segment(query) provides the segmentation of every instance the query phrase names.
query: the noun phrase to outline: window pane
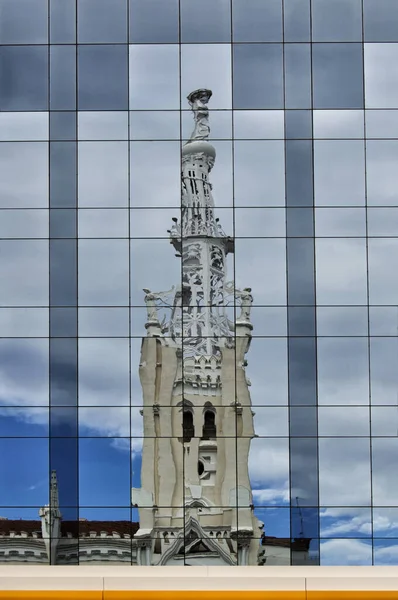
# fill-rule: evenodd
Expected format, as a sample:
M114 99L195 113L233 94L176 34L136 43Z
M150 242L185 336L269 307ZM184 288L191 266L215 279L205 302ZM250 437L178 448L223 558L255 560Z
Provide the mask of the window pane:
M0 239L9 238L44 238L48 237L48 210L20 210L0 209Z
M397 398L397 394L398 376L396 367L397 343L398 320L395 319L394 333L389 333L390 336L393 335L396 337L376 337L370 339L370 363L371 385L371 400L373 405L394 405L396 408Z
M291 139L306 139L312 137L312 115L310 111L300 110L287 110L285 119L286 125L286 138Z
M396 480L391 478L390 471L392 465L396 464L398 457L398 441L396 437L393 438L372 438L372 481L373 501L375 506L396 506L396 501L398 490Z
M236 207L253 206L284 206L285 200L284 148L282 141L263 141L239 141L235 143L234 162L235 203Z
M0 308L0 330L3 337L15 337L19 338L38 337L48 337L49 331L49 313L48 309L42 308Z
M130 46L129 65L130 91L130 110L176 110L180 109L179 84L179 57L178 46L174 45L165 46L138 45Z
M76 138L76 113L71 111L50 111L50 139L60 141L75 140Z
M367 196L367 201L369 205L377 206L398 206L398 201L396 191L398 183L398 171L396 167L398 156L398 141L394 140L373 140L366 143L366 155Z
M370 421L369 406L360 407L356 406L346 407L348 406L339 407L318 407L318 414L319 436L339 436L349 437L360 436L370 436Z
M305 338L295 337L297 338L290 338L288 343L289 355L289 402L290 406L316 405L317 398L316 389L316 370L317 366L316 357L316 347L315 338L311 337ZM299 429L294 433L300 433Z
M364 29L365 41L370 42L387 42L398 41L398 5L395 0L377 0L377 3L373 0L363 0L364 16Z
M368 207L368 230L369 236L380 236L395 237L398 230L398 208L374 208Z
M78 0L78 43L127 43L127 0Z
M255 110L238 110L234 112L234 139L284 139L284 111Z
M43 482L43 489L49 489L49 470L48 466L49 450L49 438L26 438L23 442L24 452L21 452L21 438L0 438L0 455L9 457L7 461L1 461L0 477L3 483L0 493L0 505L9 507L16 506L29 506L33 504L40 505L42 496L42 489L36 490L35 482ZM18 472L18 478L15 477Z
M109 45L79 46L78 53L78 75L79 95L78 102L79 110L128 110L127 46L123 45L117 46Z
M370 446L370 439L346 438L339 438L319 439L320 503L324 506L370 506L371 502Z
M398 138L398 110L366 110L366 138Z
M285 73L285 104L286 108L294 109L303 108L310 108L312 104L311 67L311 50L309 44L287 44L284 49Z
M79 240L79 267L78 271L79 281L79 306L127 306L129 302L129 247L128 240L88 240Z
M314 273L314 243L312 239L307 239L289 238L287 241L287 254L288 268L287 272L288 282L289 304L294 306L307 305L311 306L315 304ZM309 331L304 335L315 335L315 332ZM302 335L297 330L296 333L292 332L293 335Z
M371 238L369 241L369 298L370 304L381 305L398 305L398 282L394 274L398 267L398 238L393 238L377 239Z
M50 304L53 306L76 306L77 302L77 276L76 272L77 254L77 247L76 240L66 239L50 240Z
M5 306L48 306L49 293L48 288L49 271L48 266L48 241L40 240L0 240L0 276L2 283L0 291L0 305Z
M367 108L396 108L397 104L398 82L398 44L391 44L387 43L381 44L371 43L373 44L365 44L364 49L365 73L365 100Z
M0 141L47 141L49 135L48 114L41 112L5 112L0 114Z
M47 11L48 0L2 0L1 5L0 34L0 44L47 44L47 39L48 18Z
M125 338L97 338L93 339L79 339L79 406L105 406L112 407L129 405L129 340ZM129 426L128 421L122 424L125 432L129 435ZM104 430L105 424L98 423L96 428ZM109 428L108 433L114 433Z
M128 140L128 111L119 111L115 112L109 111L90 112L78 112L78 139L87 141L96 140Z
M179 0L169 0L166 2L163 0L130 0L130 43L150 43L154 44L159 43L174 43L178 42L179 36ZM153 18L156 14L156 19Z
M331 139L335 138L339 139L364 138L364 112L357 110L313 110L314 130L314 138L320 138Z
M91 209L81 208L79 211L79 238L111 238L128 237L129 233L128 224L128 211L125 209Z
M326 109L363 108L363 80L362 57L362 44L348 43L322 44L313 44L313 74L314 96L314 108Z
M229 42L231 35L231 29L230 0L203 0L199 3L192 2L191 0L180 0L180 11L181 42L194 43Z
M317 312L317 332L318 336L368 336L368 312L366 307L347 307L318 307Z
M267 3L260 0L232 0L233 30L233 38L235 42L282 42L282 4L281 0L267 0Z
M256 109L274 109L283 108L283 79L282 48L280 44L243 44L234 46L234 67L233 94L234 108L241 109L251 108Z
M322 141L314 141L314 169L315 191L315 205L320 206L332 206L345 205L349 206L365 204L365 174L364 143L360 141Z
M310 0L284 0L284 40L287 42L309 42L311 37L310 24Z
M284 208L254 208L235 208L235 237L284 237L286 230L286 217Z
M292 140L286 141L286 202L289 207L296 207L313 206L313 145L312 141ZM291 213L288 213L288 224L290 228L292 223Z
M180 208L180 144L176 142L131 142L130 147L130 201L131 207L175 207L178 216ZM155 164L157 177L153 178L151 174ZM152 177L151 186L148 187L148 179Z
M367 305L367 279L366 256L366 244L364 239L327 239L317 238L316 243L316 269L317 303L321 305Z
M77 144L74 142L52 142L50 145L50 204L51 208L72 208L76 207L77 200L76 195L76 148Z
M343 407L347 405L369 405L369 378L368 355L368 338L344 337L330 337L328 338L318 338L318 395L319 405L339 405Z
M48 51L46 46L3 46L0 50L0 110L16 110L20 111L39 110L47 110L48 100Z
M256 305L286 305L286 244L284 240L280 239L242 239L236 240L235 261L236 286L243 288L256 279L257 274L261 272L261 277L268 283L263 289L258 289L254 301Z
M50 0L50 43L56 44L75 43L76 39L76 0Z
M25 143L11 142L0 144L0 178L2 189L0 201L3 208L48 208L48 144L43 142L33 142Z
M180 137L180 114L177 110L173 111L138 111L130 111L130 140L178 140ZM190 121L192 127L192 115L189 113Z
M76 110L76 48L72 46L51 45L50 48L50 110Z
M313 40L315 42L323 41L334 42L342 41L347 42L362 41L362 19L361 15L362 9L361 0L331 0L313 0L312 9L312 18Z
M102 207L127 206L128 202L128 143L111 141L97 142L79 142L78 158L79 162L79 177L78 181L79 187L78 194L80 207Z
M366 236L366 211L365 207L349 208L336 208L338 207L328 208L322 207L315 209L315 228L317 237L362 237Z

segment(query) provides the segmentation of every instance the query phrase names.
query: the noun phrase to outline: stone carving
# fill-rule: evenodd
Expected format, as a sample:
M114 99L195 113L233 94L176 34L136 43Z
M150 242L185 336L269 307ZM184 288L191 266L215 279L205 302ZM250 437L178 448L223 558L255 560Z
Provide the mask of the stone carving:
M173 225L172 225L170 230L167 230L167 231L170 235L171 238L177 238L181 237L181 227L178 222L178 219L174 217L172 220L173 220Z
M243 292L238 292L241 300L241 313L238 319L240 321L250 321L250 317L251 309L253 301L253 298L251 294L251 288L244 288Z
M190 138L191 141L208 139L210 133L209 118L209 111L207 107L207 104L212 94L211 90L204 89L200 89L193 92L188 96L188 100L194 113L195 123L195 128Z
M147 316L148 322L159 322L158 315L158 311L156 303L156 295L149 290L144 288L145 295L145 300L147 311Z
M200 262L201 254L201 248L200 244L196 243L184 247L183 256L184 260L190 261L194 260L198 263Z

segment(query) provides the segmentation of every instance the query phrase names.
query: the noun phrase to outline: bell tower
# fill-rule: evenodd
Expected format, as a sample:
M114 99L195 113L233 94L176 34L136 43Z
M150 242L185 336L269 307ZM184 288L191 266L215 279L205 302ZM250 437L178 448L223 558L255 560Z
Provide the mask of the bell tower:
M141 564L257 565L261 525L253 515L252 496L248 471L248 461L251 439L255 436L245 357L250 345L252 328L250 313L253 300L250 288L238 291L232 282L227 280L226 259L234 250L233 239L224 233L217 218L209 176L217 158L215 148L208 140L210 132L208 103L212 94L211 90L201 89L191 93L187 98L194 114L195 128L189 140L182 148L181 173L181 219L174 218L169 234L171 243L181 261L181 281L169 291L159 293L144 289L148 316L146 324L147 334L142 343L140 373L143 396L144 439L142 457L141 488L132 490L132 503L139 508L140 528L135 536L142 549L138 559Z

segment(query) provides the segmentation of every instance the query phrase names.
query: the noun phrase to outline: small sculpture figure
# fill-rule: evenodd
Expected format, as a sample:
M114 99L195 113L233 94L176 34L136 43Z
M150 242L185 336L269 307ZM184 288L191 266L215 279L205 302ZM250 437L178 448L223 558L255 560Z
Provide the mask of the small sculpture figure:
M251 309L253 301L253 297L251 294L251 288L245 288L240 292L237 291L239 296L241 300L241 313L238 320L241 321L250 321L250 317Z
M208 138L210 134L209 117L209 112L207 104L212 94L211 90L201 89L193 92L188 96L188 100L194 113L195 123L195 128L191 136L189 141L209 139Z
M148 322L158 322L158 313L156 303L156 296L148 289L143 289L146 295L145 297L145 301L147 310L147 314Z
M172 225L170 230L167 230L170 235L170 237L174 238L178 238L181 237L181 228L178 222L178 219L174 217L172 220L173 220L173 225Z

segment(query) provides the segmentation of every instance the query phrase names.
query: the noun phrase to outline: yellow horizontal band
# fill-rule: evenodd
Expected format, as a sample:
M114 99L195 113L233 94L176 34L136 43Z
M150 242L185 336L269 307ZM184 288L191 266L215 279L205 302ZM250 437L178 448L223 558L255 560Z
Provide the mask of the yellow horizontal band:
M41 591L39 590L23 590L1 591L0 589L0 600L77 600L104 600L103 590L95 591L57 590L52 591L46 590Z
M323 591L312 590L306 592L306 600L379 600L398 600L398 590L388 591L379 591L375 590L369 591L343 591L339 590L331 591L333 590Z
M0 591L0 600L335 600L398 600L398 591L347 591L339 590L319 591L315 590L307 591L286 591L274 590L254 591L232 590L225 591L171 590L164 591L136 590L126 591L106 590L90 591L66 590L42 591L38 590L32 591L26 590Z
M258 590L254 591L234 590L202 591L198 590L192 591L187 590L147 591L117 591L110 590L104 592L103 600L306 600L306 591L286 591Z

